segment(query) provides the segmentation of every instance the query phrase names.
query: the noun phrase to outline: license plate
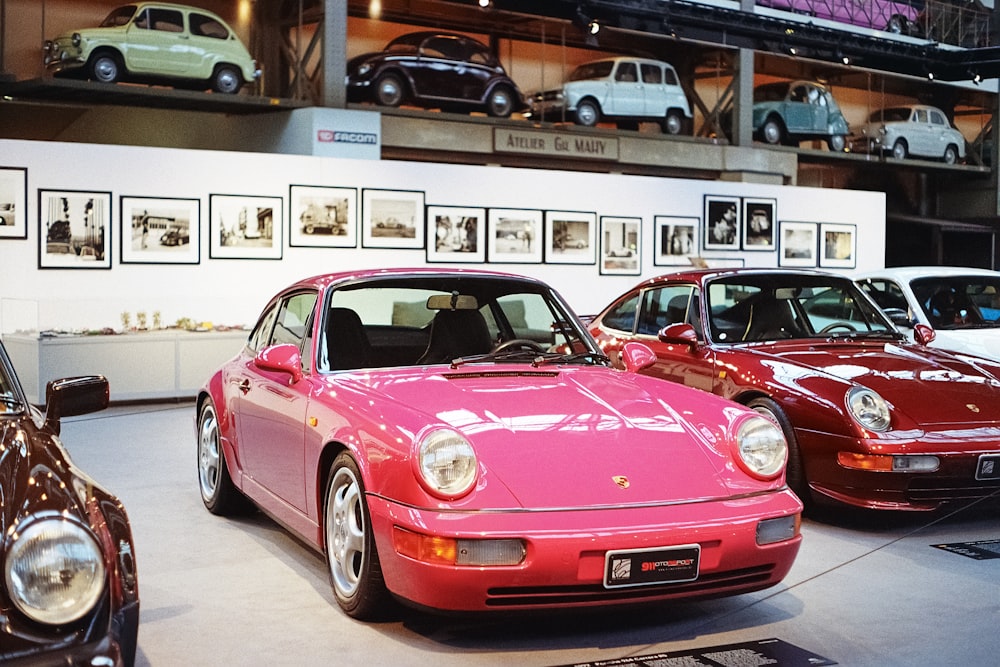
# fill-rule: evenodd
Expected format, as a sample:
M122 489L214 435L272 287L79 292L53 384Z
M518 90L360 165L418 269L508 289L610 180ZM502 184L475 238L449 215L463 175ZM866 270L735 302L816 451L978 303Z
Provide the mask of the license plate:
M1000 455L996 454L981 455L978 462L976 472L976 480L996 480L1000 479Z
M696 580L699 574L700 544L692 544L663 548L610 551L606 553L604 583L605 588L613 588L687 582Z

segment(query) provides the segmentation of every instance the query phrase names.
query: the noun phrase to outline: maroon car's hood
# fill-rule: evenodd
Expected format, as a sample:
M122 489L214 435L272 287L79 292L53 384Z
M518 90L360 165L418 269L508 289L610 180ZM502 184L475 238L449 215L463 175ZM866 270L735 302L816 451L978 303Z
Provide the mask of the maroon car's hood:
M897 410L908 416L916 424L928 425L939 424L996 422L1000 415L1000 366L986 360L976 362L945 352L912 344L839 341L809 344L800 341L784 343L768 343L770 353L764 356L817 370L846 381L866 386L878 392Z
M620 505L730 496L732 487L723 481L727 449L722 424L733 416L732 404L704 393L605 368L537 369L526 367L467 367L437 375L417 375L405 371L369 375L368 393L379 392L392 402L416 408L426 424L446 423L462 431L473 444L485 471L483 482L503 485L521 507L568 507ZM694 422L684 422L677 412L682 412ZM671 407L661 400L669 397Z

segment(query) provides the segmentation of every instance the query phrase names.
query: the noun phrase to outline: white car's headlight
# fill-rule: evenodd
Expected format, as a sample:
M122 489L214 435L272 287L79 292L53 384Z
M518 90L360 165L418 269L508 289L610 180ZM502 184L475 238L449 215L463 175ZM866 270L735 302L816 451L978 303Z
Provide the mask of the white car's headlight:
M755 477L768 480L778 477L782 472L787 461L788 449L786 440L779 426L763 416L754 416L743 421L738 428L734 445L737 462L746 472Z
M478 461L472 445L458 432L448 429L436 429L423 434L419 439L416 450L416 463L420 478L427 489L432 493L444 498L456 498L467 493L472 489L477 477Z
M59 518L37 520L12 535L5 561L5 581L10 597L17 608L34 621L52 625L61 625L78 620L91 611L100 599L105 586L105 569L100 546L91 532L77 523Z
M872 390L864 387L853 387L847 392L846 401L849 412L862 426L872 431L883 432L888 430L891 426L891 418L888 404L879 394Z

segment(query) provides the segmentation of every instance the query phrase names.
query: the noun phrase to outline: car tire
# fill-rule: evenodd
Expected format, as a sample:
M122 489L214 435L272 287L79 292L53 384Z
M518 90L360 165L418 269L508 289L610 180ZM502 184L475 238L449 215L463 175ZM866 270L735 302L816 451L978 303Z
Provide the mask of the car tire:
M787 142L785 129L783 123L778 119L774 117L770 117L765 122L761 128L760 135L765 143L773 145L783 145Z
M958 159L958 152L957 147L953 144L949 144L944 151L943 160L946 164L952 165L957 163Z
M393 107L397 107L401 105L404 100L406 93L406 89L402 79L397 75L390 72L379 77L376 81L374 91L376 103L382 106Z
M662 129L665 134L672 135L679 135L684 131L685 123L685 119L682 113L674 108L667 111L662 124Z
M794 430L784 411L776 401L767 397L757 397L747 403L747 407L776 423L781 429L786 439L788 447L788 458L786 466L786 482L789 487L800 499L805 504L810 504L812 500L811 491L808 484L800 451L795 437Z
M230 65L219 65L214 71L211 82L211 89L217 93L228 94L234 94L238 93L243 84L242 76L236 68Z
M218 418L214 405L211 400L206 400L199 413L197 426L198 446L198 469L200 493L206 509L214 515L224 516L242 513L251 507L250 503L236 487L232 481L221 445Z
M111 51L105 50L96 53L91 56L87 67L88 77L92 80L102 83L115 83L121 79L123 65L119 56Z
M829 150L836 152L844 152L846 147L846 137L843 135L832 135L828 138L827 142Z
M904 159L908 157L908 147L906 141L900 137L893 145L891 151L892 157L896 159Z
M599 106L595 100L587 99L579 102L577 106L575 114L576 118L576 123L583 126L590 127L596 126L600 122L601 116L601 112Z
M332 587L338 604L347 615L360 620L376 620L383 617L389 607L390 597L384 582L366 501L366 492L358 466L347 451L339 454L333 463L326 489L323 512L324 548Z
M493 117L506 118L510 116L514 109L515 103L515 96L513 92L509 87L502 85L497 85L489 94L487 101L486 108L488 115Z

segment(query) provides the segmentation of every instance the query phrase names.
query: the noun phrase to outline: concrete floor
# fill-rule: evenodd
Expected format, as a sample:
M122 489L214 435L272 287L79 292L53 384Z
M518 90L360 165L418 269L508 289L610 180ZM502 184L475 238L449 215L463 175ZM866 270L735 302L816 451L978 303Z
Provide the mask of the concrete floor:
M804 541L798 560L783 583L769 590L733 598L613 612L506 619L434 617L403 609L390 623L362 624L347 618L334 603L322 558L261 514L236 520L213 517L203 508L197 488L193 406L189 403L119 407L65 421L62 439L77 465L121 497L129 512L135 534L142 606L137 665L276 665L459 666L495 664L553 666L616 660L615 665L810 665L809 660L786 658L767 663L753 652L730 651L732 662L706 662L687 656L718 647L774 638L827 660L810 664L929 666L1000 665L1000 558L979 560L931 545L1000 540L997 505L960 507L932 515L839 513L803 522ZM667 653L658 664L626 659Z

